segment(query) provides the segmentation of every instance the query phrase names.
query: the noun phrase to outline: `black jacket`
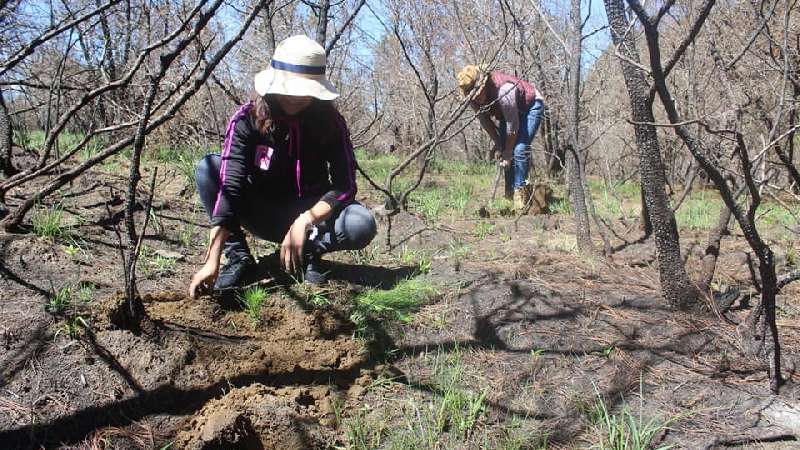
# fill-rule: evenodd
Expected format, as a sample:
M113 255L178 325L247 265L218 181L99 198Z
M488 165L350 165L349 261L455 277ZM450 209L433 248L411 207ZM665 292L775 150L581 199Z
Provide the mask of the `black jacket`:
M273 123L268 133L264 134L258 131L250 111L254 107L252 102L245 104L234 114L229 123L223 148L220 175L220 189L212 214L211 225L233 229L239 225L238 217L244 197L255 196L271 203L289 201L293 198L317 196L337 211L353 201L356 191L354 154L347 127L343 118L331 105L315 99L306 109L296 116L281 115L278 107L273 109Z

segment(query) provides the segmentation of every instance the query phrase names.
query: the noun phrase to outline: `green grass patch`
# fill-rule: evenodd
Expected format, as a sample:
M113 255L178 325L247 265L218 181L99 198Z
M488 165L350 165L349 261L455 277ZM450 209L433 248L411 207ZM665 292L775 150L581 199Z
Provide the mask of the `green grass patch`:
M446 213L450 216L454 215L462 217L466 215L467 211L467 205L474 196L475 186L467 181L460 181L441 187L421 188L413 192L410 196L409 201L411 208L421 214L430 223L438 222Z
M383 436L387 433L388 423L382 420L369 417L369 410L367 406L359 409L344 423L346 432L346 439L350 446L346 447L350 450L370 450L380 448Z
M478 394L466 390L462 387L464 382L464 368L461 351L457 347L444 357L437 357L434 367L434 373L433 382L437 387L441 396L436 409L435 421L437 433L441 433L446 430L450 430L461 436L465 436L475 428L478 420L486 411L485 399L488 392L488 387Z
M629 404L623 401L619 413L613 414L595 387L596 401L590 413L589 418L599 432L600 441L592 447L602 450L645 450L653 448L660 450L667 450L675 446L668 446L651 447L651 443L658 433L684 416L676 416L665 420L656 416L646 419L643 415L643 396L640 382L640 399L638 413L633 412Z
M474 231L479 240L484 240L488 237L494 234L497 226L493 223L484 221L480 221L475 224Z
M394 154L384 153L382 154L370 155L363 149L356 150L356 157L361 168L368 175L378 184L384 183L386 179L393 169L400 163L400 159Z
M183 179L186 185L191 186L196 186L195 168L198 161L204 157L209 152L205 149L194 147L158 147L150 152L145 153L145 157L149 160L175 168Z
M432 259L430 254L423 250L411 249L404 245L401 250L399 257L399 260L402 265L416 267L420 273L426 274L432 269Z
M67 224L67 217L66 213L60 205L47 206L37 205L31 213L31 222L34 233L38 236L45 239L58 240L67 238L70 234L70 230L71 226Z
M678 210L676 214L676 218L679 228L683 229L698 230L708 230L715 226L718 221L720 211L722 207L722 203L720 197L715 191L701 190L702 191L691 193Z
M392 290L369 289L355 298L354 305L349 318L356 326L356 333L365 338L371 338L370 327L375 321L382 320L398 321L404 323L410 322L414 313L436 293L436 288L427 282L414 279L410 279L399 282Z
M375 316L398 320L402 322L410 322L412 313L437 292L430 283L414 279L400 281L392 290L371 289L355 298L357 305Z
M45 306L45 311L54 314L61 314L67 311L71 307L73 292L71 287L66 286L52 292Z
M26 148L30 148L38 150L43 148L46 136L43 130L36 130L28 132L19 132L15 130L14 133L14 142L19 145ZM59 135L57 141L59 148L64 149L69 149L73 148L83 139L85 135L81 133L74 133L67 131L62 131Z
M783 206L779 204L771 202L765 202L760 205L757 211L756 215L759 221L769 226L793 227L799 225L798 216L800 216L800 205L796 205L793 211L789 211Z

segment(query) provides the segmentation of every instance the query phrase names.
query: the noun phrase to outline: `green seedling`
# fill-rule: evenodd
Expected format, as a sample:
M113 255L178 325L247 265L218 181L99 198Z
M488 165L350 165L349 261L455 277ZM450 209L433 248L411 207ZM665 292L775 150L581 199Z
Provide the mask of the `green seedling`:
M71 259L75 260L77 256L80 251L80 247L74 244L70 244L66 246L65 245L64 250L65 254Z
M432 260L430 255L424 251L408 249L405 245L402 249L400 256L400 261L403 265L410 266L416 266L420 273L424 274L429 273L432 267Z
M96 289L95 285L91 283L81 283L75 295L78 301L82 303L89 303L94 300Z
M45 311L55 314L60 314L66 311L71 306L72 298L72 291L70 287L65 287L53 292L45 306Z
M176 266L176 259L168 258L157 254L148 262L153 272L159 275L167 275L173 273Z
M309 295L307 301L312 305L316 307L325 307L330 306L331 302L329 298L325 294L325 292L314 292Z
M794 247L790 246L787 250L786 255L786 265L790 267L796 267L798 263L798 257L797 252Z
M599 356L605 358L609 358L615 348L613 345L604 348L600 351L591 352L590 354L595 356Z
M258 286L253 286L244 290L238 299L245 309L245 311L252 322L254 326L260 323L261 319L261 309L268 296L268 292L264 287Z
M54 335L54 339L58 337L62 333L66 334L70 339L75 339L79 338L82 333L84 329L88 328L88 323L83 317L79 316L67 318L63 326L57 330Z
M494 234L496 227L494 223L481 221L476 224L475 229L475 233L477 237L481 240L485 240L490 235Z
M371 420L368 416L369 408L365 407L356 411L356 413L346 421L346 432L347 440L350 445L349 449L364 450L369 450L379 448L383 437L386 431L387 424L385 421Z
M188 248L192 246L194 238L195 229L195 225L191 224L180 228L177 236L178 240L184 248Z

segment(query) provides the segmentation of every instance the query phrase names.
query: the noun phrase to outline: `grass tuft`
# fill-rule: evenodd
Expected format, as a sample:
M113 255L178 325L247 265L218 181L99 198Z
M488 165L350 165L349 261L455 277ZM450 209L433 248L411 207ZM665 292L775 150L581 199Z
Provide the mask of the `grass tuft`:
M239 301L245 309L246 314L250 319L254 327L258 325L261 321L261 309L268 296L268 292L266 288L259 286L253 286L244 290L239 297Z
M436 293L436 289L432 285L418 280L410 279L399 282L392 290L370 289L356 297L349 319L356 325L356 334L369 339L371 321L380 319L395 320L405 323L411 322L412 313L416 311Z
M632 412L630 406L623 401L621 412L617 414L611 413L602 397L595 386L596 401L593 409L590 414L590 419L600 431L601 441L593 447L602 450L646 450L651 448L651 442L660 431L668 427L680 418L679 416L664 420L658 417L653 417L646 420L642 414L643 406L642 383L640 380L640 401L638 414ZM669 445L656 447L656 450L667 450L675 446Z
M66 286L53 292L45 305L45 311L54 314L61 314L68 310L72 303L72 287Z
M57 240L67 238L70 233L70 228L66 223L66 215L63 209L60 205L55 205L51 207L40 206L34 209L31 214L31 221L34 233L38 236L47 239Z

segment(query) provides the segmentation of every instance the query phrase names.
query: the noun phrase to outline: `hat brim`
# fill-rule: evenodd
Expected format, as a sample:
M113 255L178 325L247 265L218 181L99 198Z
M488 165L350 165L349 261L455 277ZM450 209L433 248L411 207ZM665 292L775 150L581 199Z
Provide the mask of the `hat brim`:
M337 98L339 94L335 87L323 76L301 75L272 68L269 68L256 74L254 81L254 86L257 93L262 96L268 94L276 94L294 96L310 96L322 100L333 100Z

